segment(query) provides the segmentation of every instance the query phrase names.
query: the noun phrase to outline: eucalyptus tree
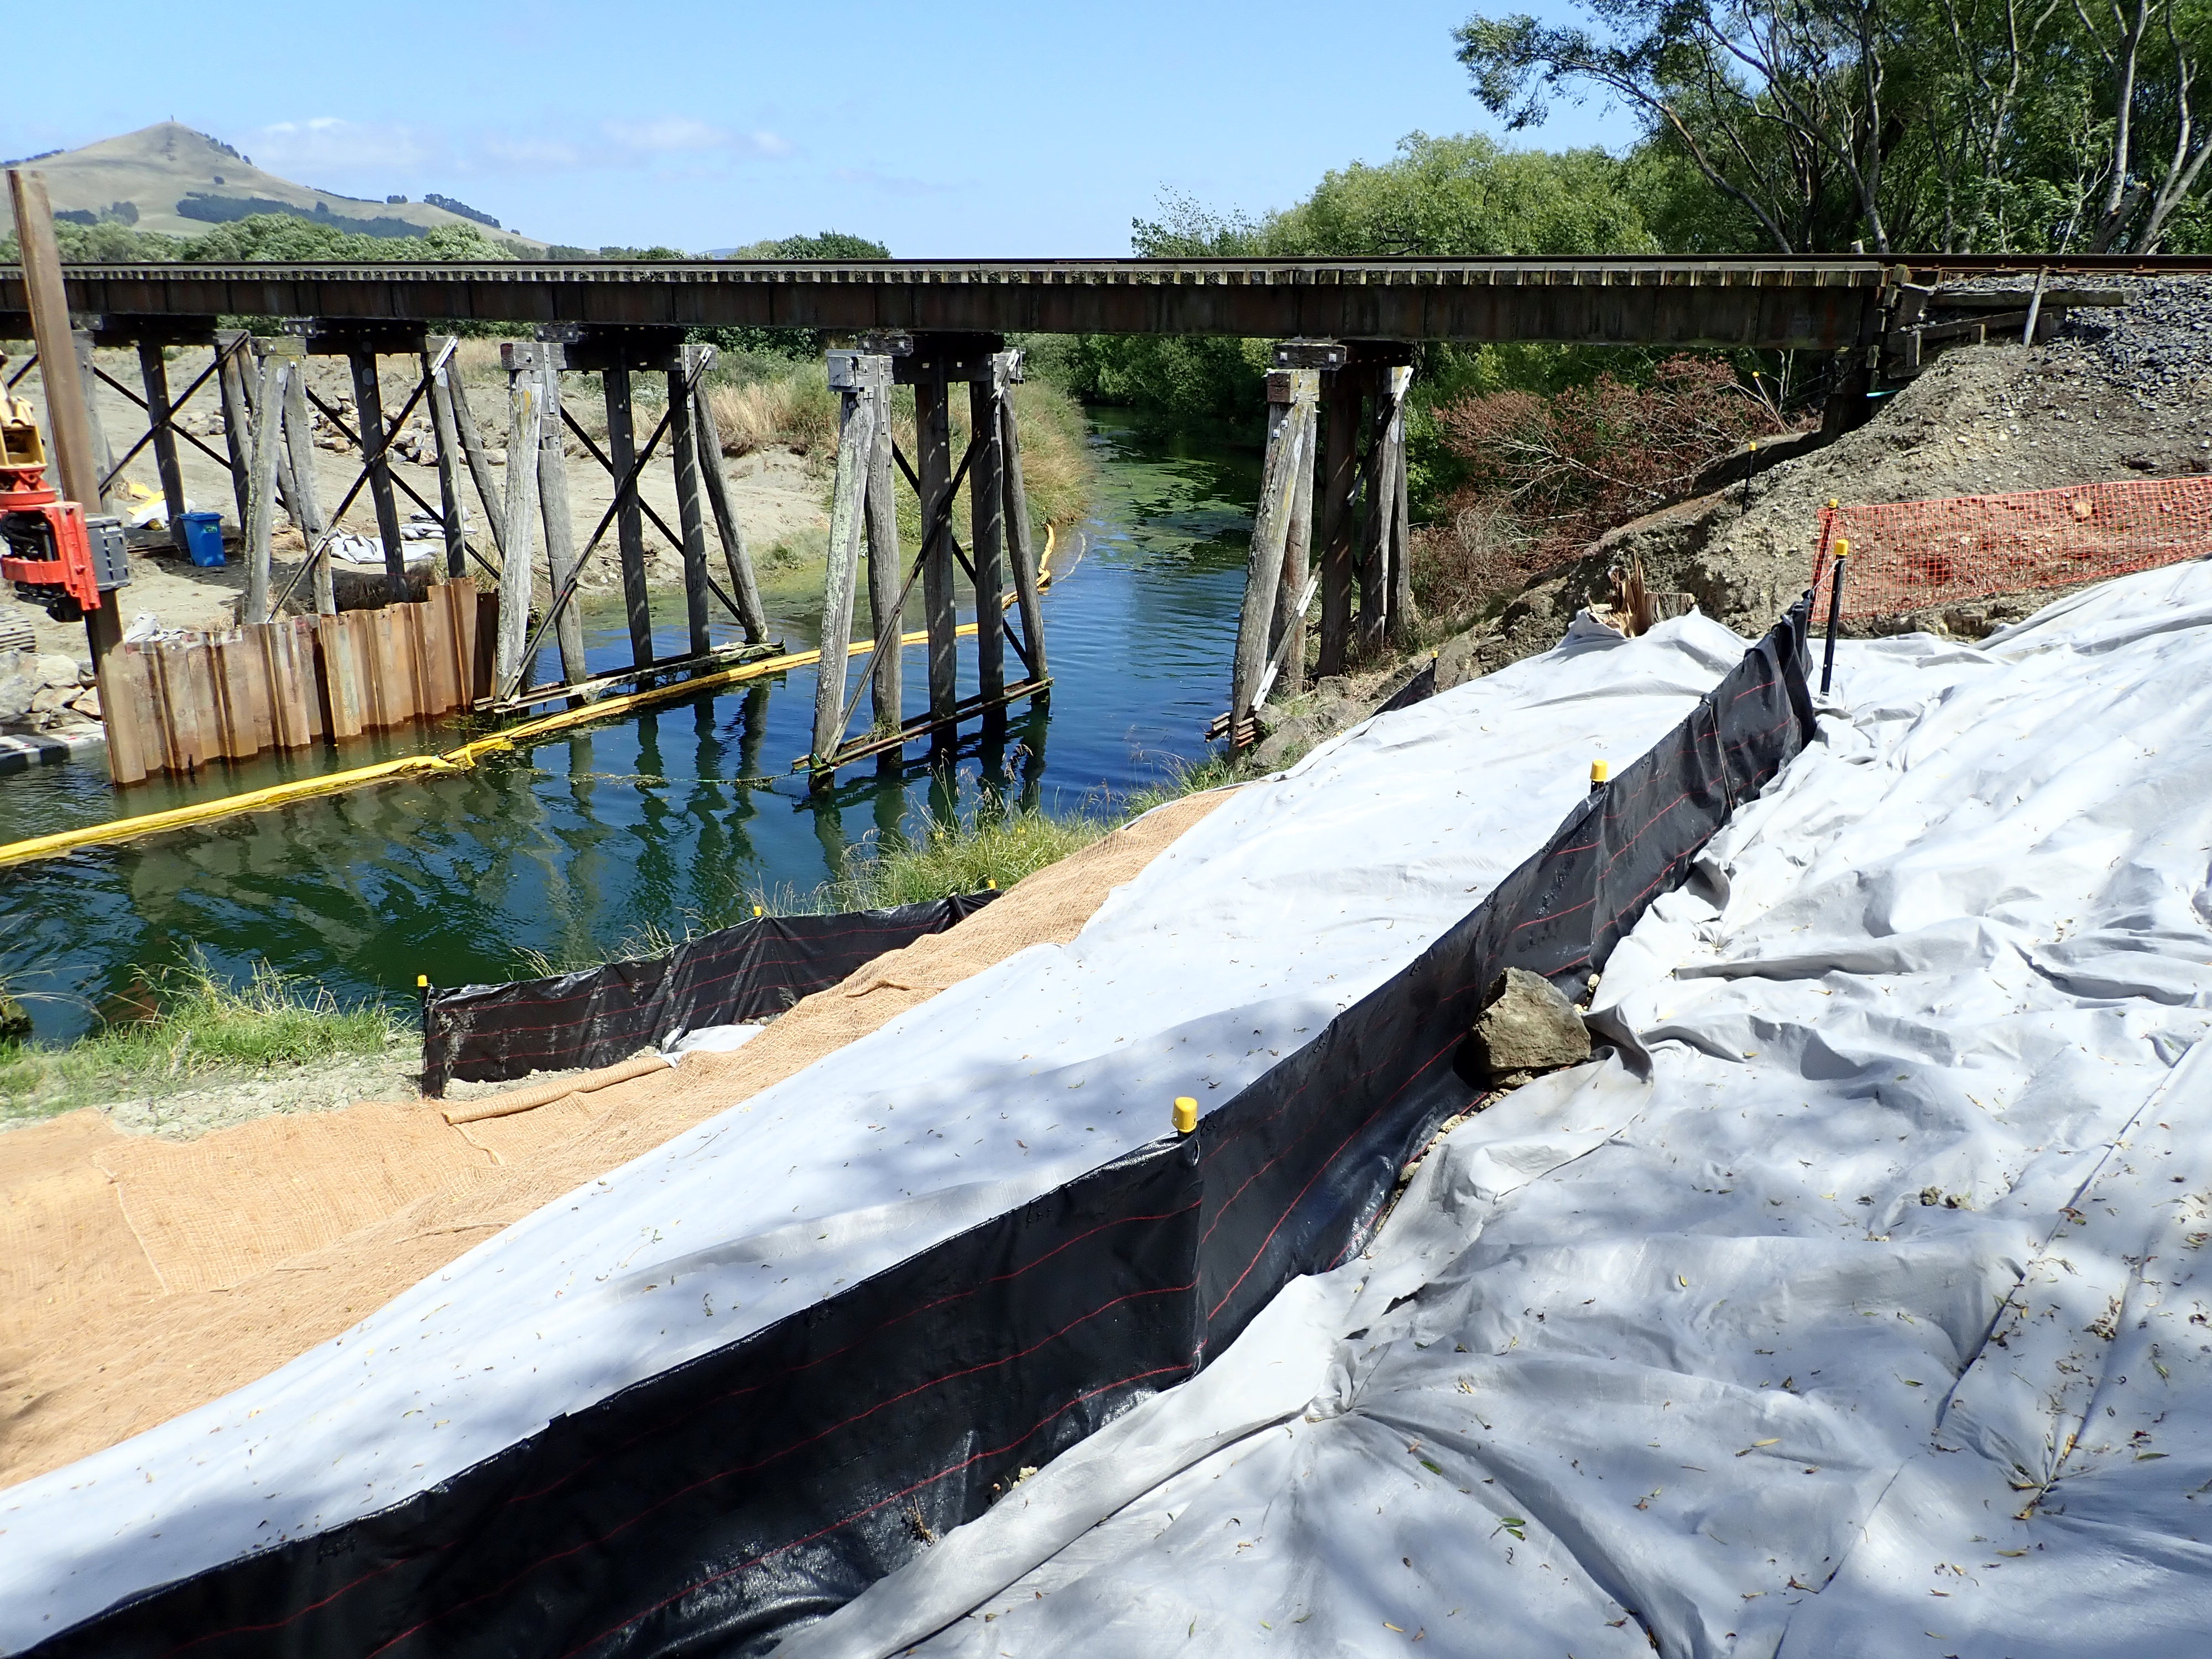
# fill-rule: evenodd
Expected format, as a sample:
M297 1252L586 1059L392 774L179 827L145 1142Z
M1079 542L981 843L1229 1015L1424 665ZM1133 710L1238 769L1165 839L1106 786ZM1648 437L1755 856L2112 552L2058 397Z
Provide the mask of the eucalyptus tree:
M1903 119L1891 101L1890 68L1901 27L1893 0L1581 0L1593 26L1543 24L1528 15L1474 18L1456 31L1460 59L1474 74L1477 97L1514 131L1540 125L1557 98L1577 101L1592 87L1640 113L1652 136L1673 145L1713 191L1750 217L1775 252L1795 252L1832 244L1843 225L1855 226L1876 251L1892 246L1884 167L1903 133Z
M2072 0L2072 9L2110 88L2095 214L2088 235L2094 250L2155 251L2161 246L2172 221L2202 182L2212 149L2212 115L2202 83L2205 54L2212 46L2212 5L2168 0Z
M1647 131L1645 149L1691 171L1725 220L1738 215L1749 239L1781 252L1838 247L2154 251L2202 210L2212 136L2202 66L2212 42L2212 0L1579 0L1581 21L1543 24L1527 15L1474 16L1455 35L1479 99L1515 130L1540 125L1554 102L1599 94L1638 112Z

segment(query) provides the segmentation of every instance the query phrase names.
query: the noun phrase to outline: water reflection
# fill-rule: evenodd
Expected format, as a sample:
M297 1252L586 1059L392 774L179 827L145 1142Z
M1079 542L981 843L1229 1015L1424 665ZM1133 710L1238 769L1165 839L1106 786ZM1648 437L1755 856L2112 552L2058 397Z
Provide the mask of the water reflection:
M416 973L442 983L512 977L529 949L561 961L597 959L655 928L677 933L747 915L757 893L808 891L838 872L855 845L908 827L921 813L965 817L1011 804L1064 812L1157 781L1175 760L1203 752L1202 730L1224 697L1258 465L1249 455L1162 451L1102 423L1102 481L1093 517L1064 549L1046 612L1054 689L1049 712L1019 708L996 730L969 730L956 750L858 766L820 794L787 769L809 745L814 678L810 669L559 736L435 782L380 786L0 873L0 970L16 989L54 999L33 1005L43 1034L69 1035L143 968L163 968L200 951L220 973L243 977L258 960L319 980L343 998L383 994L410 1001ZM113 817L118 799L92 769L65 767L0 781L0 841ZM443 743L416 733L356 745L342 757L284 757L130 792L122 810L138 813ZM594 620L586 643L594 669L625 660L628 638L618 613ZM811 643L815 614L801 605L775 617L788 642ZM927 693L918 648L905 672L914 713ZM672 618L663 643L681 650L682 623ZM960 691L973 691L971 653Z

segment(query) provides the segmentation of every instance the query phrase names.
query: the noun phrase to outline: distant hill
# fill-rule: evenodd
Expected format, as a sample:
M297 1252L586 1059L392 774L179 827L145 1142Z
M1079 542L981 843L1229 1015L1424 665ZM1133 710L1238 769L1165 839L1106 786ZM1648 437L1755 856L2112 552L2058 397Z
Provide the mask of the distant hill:
M492 216L447 197L423 202L371 201L301 185L256 167L233 147L178 123L165 122L80 148L29 159L45 179L58 217L87 225L113 222L139 230L188 237L202 234L212 226L264 213L289 213L350 232L384 237L414 237L436 227L469 223L497 230L526 256L542 250L544 244L500 228Z

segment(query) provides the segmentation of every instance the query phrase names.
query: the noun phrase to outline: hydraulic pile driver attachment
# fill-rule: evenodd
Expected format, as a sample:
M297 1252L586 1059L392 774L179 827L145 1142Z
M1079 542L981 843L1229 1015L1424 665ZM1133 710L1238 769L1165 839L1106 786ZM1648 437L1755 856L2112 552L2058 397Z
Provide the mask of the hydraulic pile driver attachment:
M120 521L113 517L87 517L80 503L64 500L46 481L46 461L40 436L28 404L18 399L0 398L0 543L5 543L0 573L24 601L41 605L58 621L74 621L102 606L102 596L129 581L125 541Z

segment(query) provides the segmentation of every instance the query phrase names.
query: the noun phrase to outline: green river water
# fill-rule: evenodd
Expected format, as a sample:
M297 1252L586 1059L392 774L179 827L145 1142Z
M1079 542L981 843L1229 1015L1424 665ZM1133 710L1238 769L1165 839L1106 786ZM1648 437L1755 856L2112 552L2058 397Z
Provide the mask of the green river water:
M410 1005L418 973L441 985L526 974L526 946L563 961L599 960L653 927L677 934L746 915L755 896L810 892L867 837L896 833L926 812L967 816L1012 802L1067 814L1161 779L1176 762L1204 753L1203 726L1224 704L1257 475L1256 457L1157 446L1103 416L1094 436L1100 463L1092 514L1063 545L1044 611L1054 690L1048 713L1018 709L1000 741L969 732L949 763L844 772L834 793L814 795L789 764L808 748L815 679L811 668L575 730L443 780L395 782L0 872L0 975L51 1038L78 1033L144 972L203 959L221 975L243 979L258 962L319 982L343 1000L383 996ZM458 734L416 730L308 757L258 762L116 793L99 765L64 765L0 779L0 842L259 787L307 772L448 746ZM629 659L619 614L594 617L586 639L594 671ZM776 634L793 650L816 644L820 601L773 614ZM683 649L679 599L660 615L662 650ZM924 676L918 647L908 649L909 710Z

